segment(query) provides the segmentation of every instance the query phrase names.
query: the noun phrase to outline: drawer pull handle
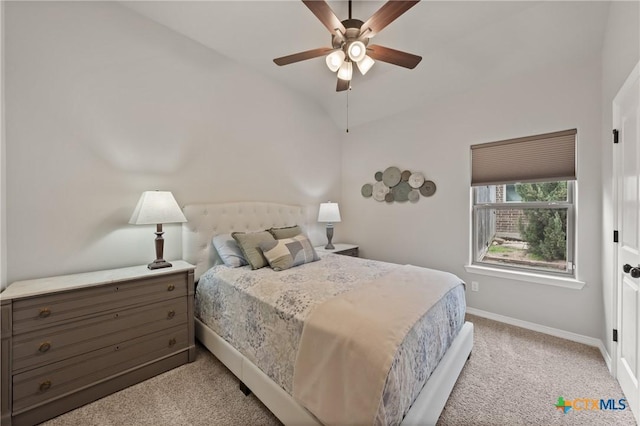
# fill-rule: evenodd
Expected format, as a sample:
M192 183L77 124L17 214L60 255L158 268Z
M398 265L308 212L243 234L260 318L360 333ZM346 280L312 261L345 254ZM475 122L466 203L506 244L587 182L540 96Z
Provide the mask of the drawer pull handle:
M48 351L51 347L51 343L49 342L45 342L41 343L38 350L40 351L38 352L44 353Z
M168 319L172 319L175 315L175 310L170 310L169 312L168 310L167 317Z
M168 343L169 347L173 347L176 343L176 339L175 338L171 338Z
M40 391L43 392L51 388L52 384L50 380L43 381L45 382L40 383L39 388Z
M173 284L169 284L167 288L168 291L174 291L175 289L175 285Z
M39 317L41 318L45 318L51 315L51 310L47 307L44 308L41 308L39 311Z

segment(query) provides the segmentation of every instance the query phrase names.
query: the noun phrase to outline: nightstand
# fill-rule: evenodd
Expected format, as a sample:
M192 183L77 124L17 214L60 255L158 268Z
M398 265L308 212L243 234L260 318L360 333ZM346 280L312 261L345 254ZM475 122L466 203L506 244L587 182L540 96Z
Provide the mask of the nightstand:
M1 420L3 425L34 425L195 359L193 304L194 286L194 266L184 261L174 261L172 267L153 270L141 266L15 282L0 294L1 324Z
M352 244L336 243L334 245L335 249L330 250L324 248L324 245L315 247L313 248L319 253L331 253L345 255L355 257L359 257L359 246Z

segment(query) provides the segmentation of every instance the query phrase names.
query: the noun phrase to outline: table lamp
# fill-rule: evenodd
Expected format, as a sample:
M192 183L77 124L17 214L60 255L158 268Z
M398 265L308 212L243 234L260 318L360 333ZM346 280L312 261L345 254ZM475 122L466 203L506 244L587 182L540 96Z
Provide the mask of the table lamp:
M332 243L333 231L333 223L341 222L341 219L338 204L330 202L325 203L321 203L320 206L318 216L318 222L322 222L327 223L326 227L326 231L328 242L324 249L336 249Z
M133 213L129 222L131 224L141 225L156 224L156 237L155 241L156 259L148 265L148 269L157 269L173 266L163 259L163 248L164 244L162 224L167 223L176 223L187 222L185 217L171 192L167 191L145 191L141 196Z

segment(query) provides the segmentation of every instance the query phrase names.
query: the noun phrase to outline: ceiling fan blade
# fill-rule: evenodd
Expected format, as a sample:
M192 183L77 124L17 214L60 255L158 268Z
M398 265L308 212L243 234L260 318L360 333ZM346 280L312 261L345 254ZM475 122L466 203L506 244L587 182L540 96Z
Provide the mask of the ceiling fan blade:
M400 0L389 0L368 19L361 27L361 32L369 30L366 34L366 37L372 37L412 7L421 0L412 0L408 1Z
M322 56L330 52L335 49L326 47L324 48L319 48L297 53L282 57L277 58L273 60L277 65L281 66Z
M302 0L303 2L322 23L327 28L331 34L335 34L335 30L338 28L343 35L347 31L341 21L337 17L328 4L323 0Z
M411 69L415 68L422 59L423 57L378 45L369 45L367 48L367 54L373 59Z
M337 80L337 84L336 91L338 92L348 90L350 85L350 81L348 80L343 80L339 78Z

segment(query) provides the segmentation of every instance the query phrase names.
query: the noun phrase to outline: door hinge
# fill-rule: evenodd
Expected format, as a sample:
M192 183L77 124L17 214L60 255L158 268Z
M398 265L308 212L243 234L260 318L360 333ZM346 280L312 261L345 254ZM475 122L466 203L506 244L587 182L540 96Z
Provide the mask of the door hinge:
M619 131L617 129L613 129L613 142L614 144L618 144L619 142Z
M618 331L617 329L613 329L613 342L618 342Z
M614 243L618 243L619 241L619 234L617 230L614 230L613 233L613 241Z

